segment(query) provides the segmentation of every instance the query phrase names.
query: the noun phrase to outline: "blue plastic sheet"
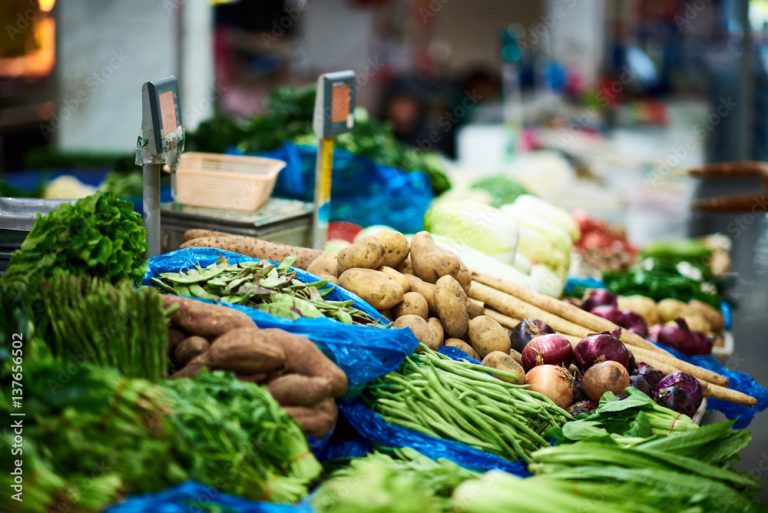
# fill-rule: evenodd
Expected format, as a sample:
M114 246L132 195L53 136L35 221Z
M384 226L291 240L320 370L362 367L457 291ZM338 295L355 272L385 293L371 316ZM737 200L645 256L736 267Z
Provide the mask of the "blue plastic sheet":
M295 505L277 504L253 501L225 494L195 482L189 481L177 486L157 493L133 496L118 504L109 507L105 513L200 513L204 511L213 511L213 507L218 507L218 511L228 511L242 513L312 513L313 509L307 501Z
M418 345L418 341L409 329L384 329L374 326L346 325L334 320L323 318L290 320L274 316L251 307L221 303L226 306L245 312L260 328L277 328L309 338L314 342L347 374L350 385L350 396L359 393L365 384L398 368L405 357L413 352ZM231 263L260 260L226 251L210 248L188 248L153 257L148 261L148 269L142 281L146 285L150 284L151 278L165 272L176 272L192 268L197 265L205 267L217 262L221 256ZM355 307L365 312L384 325L390 322L356 295L337 287L326 298L333 300L353 300ZM296 268L298 279L304 282L320 281L316 276Z
M332 196L330 217L331 221L346 221L365 226L383 224L405 233L414 233L423 229L423 217L434 197L428 176L419 170L409 172L376 163L371 159L337 148L334 152L333 163ZM274 195L312 202L314 197L316 147L286 142L277 150L259 155L286 161L286 166L278 176Z
M466 468L482 472L492 470L502 470L523 477L530 476L524 461L510 461L496 455L479 450L462 443L430 436L408 428L386 422L383 417L360 401L349 403L343 403L339 405L339 410L349 424L364 438L376 445L387 447L409 447L432 459L444 458ZM359 454L349 454L344 457L359 456Z

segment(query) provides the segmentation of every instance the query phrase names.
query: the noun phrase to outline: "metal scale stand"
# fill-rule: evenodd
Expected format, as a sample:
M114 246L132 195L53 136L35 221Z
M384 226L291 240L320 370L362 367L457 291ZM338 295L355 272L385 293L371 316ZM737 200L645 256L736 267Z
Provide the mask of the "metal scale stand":
M156 256L161 253L160 193L161 173L166 166L174 181L177 164L184 147L184 136L176 77L170 76L164 79L144 83L142 87L142 119L141 132L138 138L135 163L143 168L143 216L149 248L148 257Z

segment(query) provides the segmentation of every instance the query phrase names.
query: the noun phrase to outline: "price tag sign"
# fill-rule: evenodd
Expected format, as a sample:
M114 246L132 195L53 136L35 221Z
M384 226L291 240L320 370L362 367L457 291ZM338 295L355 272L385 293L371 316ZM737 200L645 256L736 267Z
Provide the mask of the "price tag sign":
M350 70L324 74L318 78L313 124L315 134L320 138L329 138L348 131L353 128L355 100L355 73Z
M149 151L156 155L160 155L164 152L163 141L177 132L178 128L182 126L177 83L176 78L171 76L160 80L147 82L143 85L144 109L143 124L142 128L145 134L152 135L148 137Z

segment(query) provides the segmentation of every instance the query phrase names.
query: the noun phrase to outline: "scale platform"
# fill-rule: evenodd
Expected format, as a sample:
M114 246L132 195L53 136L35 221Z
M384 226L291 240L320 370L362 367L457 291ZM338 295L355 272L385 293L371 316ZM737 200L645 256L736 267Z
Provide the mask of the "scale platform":
M313 204L295 200L272 198L256 212L247 212L187 206L176 203L166 203L161 205L161 246L163 252L175 250L184 242L183 233L189 229L205 229L255 237L269 241L305 247L311 247Z

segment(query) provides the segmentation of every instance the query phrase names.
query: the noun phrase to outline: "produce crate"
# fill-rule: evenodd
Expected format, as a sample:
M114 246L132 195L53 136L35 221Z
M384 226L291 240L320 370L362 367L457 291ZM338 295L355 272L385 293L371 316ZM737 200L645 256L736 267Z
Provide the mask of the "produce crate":
M226 232L238 235L250 236L276 242L305 247L311 246L311 233L313 209L313 204L300 201L272 198L256 212L245 212L189 206L172 203L163 204L161 208L161 236L162 252L176 250L184 241L183 235L186 230L194 228Z

